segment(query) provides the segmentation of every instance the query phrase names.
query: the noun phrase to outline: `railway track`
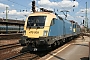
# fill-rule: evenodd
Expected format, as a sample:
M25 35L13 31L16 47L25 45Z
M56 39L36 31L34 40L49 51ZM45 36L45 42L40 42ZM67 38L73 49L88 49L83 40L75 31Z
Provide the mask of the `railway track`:
M20 53L18 54L5 59L6 60L14 59L15 58L23 55L29 53L27 52L23 52L25 53Z
M19 53L16 52L16 53L13 53L11 52L11 53L9 57L6 56L7 57L1 58L6 60L36 60L48 54L48 53L50 53L51 51L55 50L55 49L48 51L47 52L45 51L45 52L34 52L35 53L27 51L27 52L23 52L21 53L19 52ZM1 51L5 51L3 49L5 49L7 52L8 53L8 51L6 49L8 48L10 48L9 50L15 51L14 50L16 50L16 49L14 49L14 46L15 48L18 48L18 47L16 47L17 46L19 45L20 46L20 44L17 43L15 47L15 44L14 45L13 44L9 44L9 46L11 45L12 46L12 48L9 47L5 48L3 47L2 49L0 48ZM2 45L2 46L8 46L8 45ZM11 49L14 49L14 50ZM58 49L56 48L56 49ZM1 46L0 47L1 47ZM59 46L60 47L60 46ZM2 53L3 54L3 53ZM6 55L6 54L5 54ZM12 55L11 55L12 54Z
M4 59L7 60L35 60L39 59L44 56L48 54L48 53L52 51L53 50L45 51L41 51L43 52L39 51L35 52L36 51L31 51L31 52L27 50L25 50L23 51L18 53L18 54L11 56L7 58ZM25 49L26 49L26 48L25 47Z
M31 53L28 51L26 52L17 54L17 55L4 59L7 60L36 60L40 58L40 56L36 53Z
M37 60L46 55L51 51L41 52L32 52L26 51L28 52L20 53L18 54L5 59L6 60Z
M0 50L4 50L5 49L14 47L19 46L21 45L19 43L15 43L13 44L9 44L0 46Z
M28 50L24 50L24 51L22 51L22 53L21 52L18 52L18 53L12 53L11 51L10 56L7 57L7 56L2 58L2 59L4 59L4 60L36 60L42 58L44 56L55 50L56 49L59 47L56 48L48 51L42 51L42 52L29 52ZM13 49L15 50L13 46ZM25 49L28 48L26 47ZM10 49L11 50L11 48ZM12 51L14 51L12 50ZM59 46L60 47L60 46ZM6 55L6 54L5 54ZM9 55L9 54L8 55Z
M10 34L0 34L0 40L5 40L16 39L20 39L22 35L22 33L14 33Z
M34 52L36 51L31 52L27 50L27 52L23 52L10 57L5 59L6 60L37 60L46 55L55 50L56 48L46 51L44 51L40 52L42 51L38 52L40 51ZM58 47L57 46L57 48L58 48Z
M61 46L59 46L57 47L47 51L37 52L39 51L35 52L29 52L27 49L27 52L19 53L15 55L5 59L6 60L35 60L39 59L44 56L48 54L53 51L59 47Z

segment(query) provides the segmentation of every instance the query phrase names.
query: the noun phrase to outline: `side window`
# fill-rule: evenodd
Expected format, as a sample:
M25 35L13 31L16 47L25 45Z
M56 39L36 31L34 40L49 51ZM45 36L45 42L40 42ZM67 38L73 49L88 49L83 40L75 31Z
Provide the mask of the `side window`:
M53 18L52 22L51 20L51 25L50 26L54 25L55 24L55 20L57 19Z
M74 26L75 24L73 22L73 28L76 28Z
M76 29L76 25L75 23L75 27Z
M73 27L74 28L76 28L76 24L74 22Z

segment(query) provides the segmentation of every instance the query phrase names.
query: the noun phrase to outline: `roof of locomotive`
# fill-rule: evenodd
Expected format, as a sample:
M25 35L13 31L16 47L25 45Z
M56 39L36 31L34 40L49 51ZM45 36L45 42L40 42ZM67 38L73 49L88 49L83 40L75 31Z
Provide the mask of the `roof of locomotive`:
M34 12L36 13L32 13L28 16L46 16L50 15L54 18L57 16L53 13L49 12Z

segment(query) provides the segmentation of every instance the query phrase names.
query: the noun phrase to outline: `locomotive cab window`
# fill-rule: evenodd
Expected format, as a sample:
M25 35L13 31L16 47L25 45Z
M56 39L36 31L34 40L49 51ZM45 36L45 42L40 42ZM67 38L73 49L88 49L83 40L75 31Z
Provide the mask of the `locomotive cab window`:
M51 20L51 25L50 26L54 25L55 24L55 20L57 19L53 18L52 22Z
M28 19L27 23L27 27L32 27L30 28L34 27L38 27L46 25L45 24L46 16L30 16Z

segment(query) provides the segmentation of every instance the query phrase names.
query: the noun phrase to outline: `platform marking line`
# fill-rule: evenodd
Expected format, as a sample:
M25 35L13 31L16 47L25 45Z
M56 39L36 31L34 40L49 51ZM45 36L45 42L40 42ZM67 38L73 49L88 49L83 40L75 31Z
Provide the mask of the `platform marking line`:
M68 45L60 50L58 51L56 51L58 52L52 55L56 55L65 49L71 45L70 43L69 45ZM48 60L52 58L53 56L48 57L50 58L48 58L44 60Z

